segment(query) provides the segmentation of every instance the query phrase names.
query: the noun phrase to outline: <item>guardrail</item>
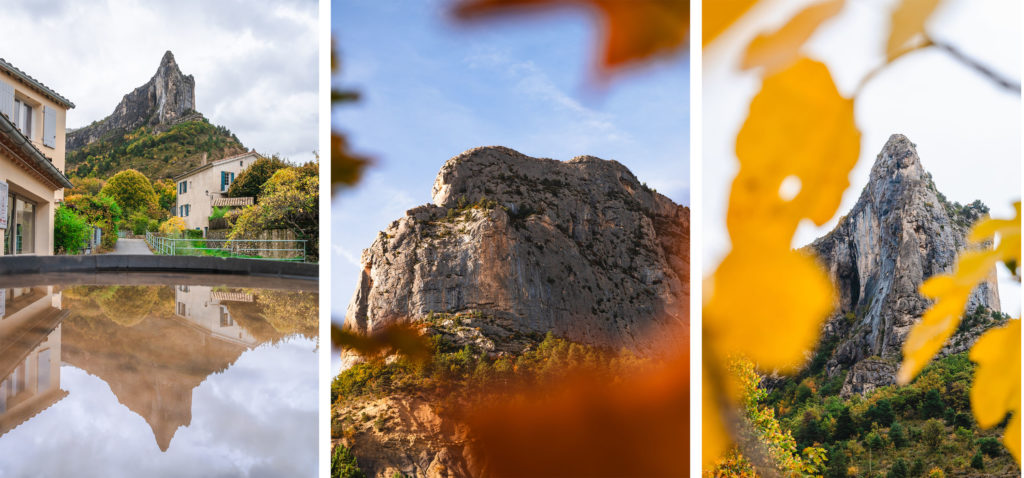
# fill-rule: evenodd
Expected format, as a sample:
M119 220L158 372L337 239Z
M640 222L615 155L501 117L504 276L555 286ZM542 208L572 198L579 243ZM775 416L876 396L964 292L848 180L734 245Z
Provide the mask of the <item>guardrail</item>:
M157 255L188 256L210 256L298 262L306 262L306 240L288 240L239 239L173 238L147 232L145 240Z

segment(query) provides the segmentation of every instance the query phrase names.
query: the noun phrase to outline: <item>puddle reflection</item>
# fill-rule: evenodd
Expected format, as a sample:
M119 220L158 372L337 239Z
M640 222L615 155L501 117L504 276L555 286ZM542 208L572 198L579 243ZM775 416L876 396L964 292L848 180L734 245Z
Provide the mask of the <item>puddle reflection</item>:
M1 289L0 308L0 476L314 476L316 472L317 398L317 294L312 292L182 285L45 287Z

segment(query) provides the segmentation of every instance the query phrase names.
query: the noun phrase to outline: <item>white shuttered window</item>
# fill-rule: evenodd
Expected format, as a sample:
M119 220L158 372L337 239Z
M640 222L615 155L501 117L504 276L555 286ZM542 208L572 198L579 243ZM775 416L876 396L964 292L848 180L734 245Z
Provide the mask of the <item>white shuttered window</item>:
M44 145L52 148L56 148L56 110L48 106L44 106L43 120L44 120L42 141Z

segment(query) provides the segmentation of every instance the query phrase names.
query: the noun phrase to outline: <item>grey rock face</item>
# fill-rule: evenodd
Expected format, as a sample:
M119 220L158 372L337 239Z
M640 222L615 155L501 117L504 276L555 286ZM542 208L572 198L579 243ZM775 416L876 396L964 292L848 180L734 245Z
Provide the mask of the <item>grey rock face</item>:
M650 351L662 342L650 333L668 329L688 334L689 314L689 210L646 187L622 164L582 155L567 162L533 158L504 147L475 148L447 161L434 181L433 204L416 207L394 222L362 254L363 273L347 310L345 327L365 334L394 323L423 321L430 313L469 314L473 324L500 345L507 337L548 332L581 343ZM675 344L680 337L659 337Z
M154 76L145 84L126 94L110 116L90 125L67 133L66 148L69 152L89 144L114 131L132 131L143 125L158 125L169 124L195 111L195 81L191 75L184 75L179 68L171 51L166 51Z
M894 382L895 367L880 367L878 359L862 365L868 357L880 357L891 362L900 361L902 346L911 327L918 322L931 303L917 291L922 282L934 275L950 272L966 244L965 236L972 223L988 211L980 202L959 208L946 202L923 168L914 145L905 137L897 134L890 138L877 158L870 175L870 180L852 210L842 218L835 229L806 247L821 259L837 291L838 301L836 311L826 324L823 343L835 339L837 345L825 368L831 377L843 370L850 370L843 388L844 393L862 393ZM994 268L988 280L977 287L970 296L968 311L979 307L1000 310ZM986 327L976 327L968 331L971 337L954 337L959 349L965 350Z

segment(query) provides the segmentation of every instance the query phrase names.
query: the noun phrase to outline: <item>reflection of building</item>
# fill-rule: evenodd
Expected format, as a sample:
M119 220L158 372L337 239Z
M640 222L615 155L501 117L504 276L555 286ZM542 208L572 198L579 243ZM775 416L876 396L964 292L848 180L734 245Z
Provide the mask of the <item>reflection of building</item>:
M251 294L213 291L211 286L175 286L175 314L208 331L218 338L249 347L256 345L258 341L248 331L235 321L225 302L231 301L252 302Z
M65 112L74 106L70 101L0 58L0 229L3 233L3 240L0 244L0 255L23 254L49 255L53 253L53 222L56 203L63 199L63 189L72 186L63 172L65 165Z
M227 198L227 191L237 176L262 156L252 151L207 163L204 155L203 164L174 178L177 188L177 202L175 215L183 218L187 229L203 230L204 237L210 227L210 218L214 207L242 207L253 204L253 198Z
M0 368L0 436L6 433L63 398L68 393L60 388L61 342L61 323L68 312L60 310L61 298L59 293L54 293L52 287L0 289Z

